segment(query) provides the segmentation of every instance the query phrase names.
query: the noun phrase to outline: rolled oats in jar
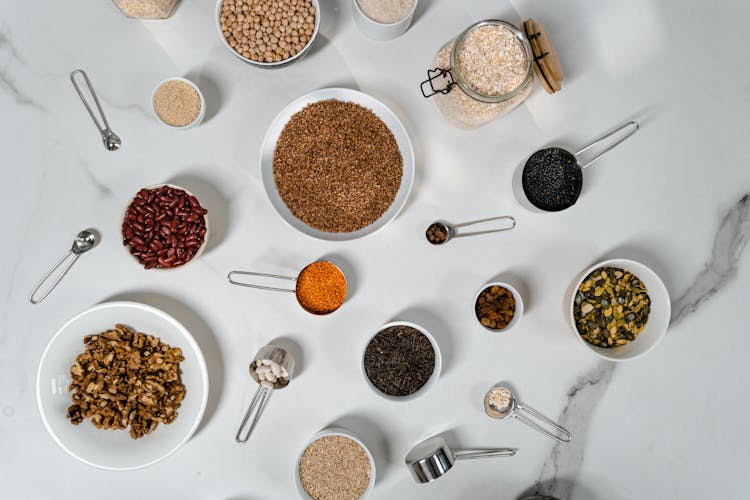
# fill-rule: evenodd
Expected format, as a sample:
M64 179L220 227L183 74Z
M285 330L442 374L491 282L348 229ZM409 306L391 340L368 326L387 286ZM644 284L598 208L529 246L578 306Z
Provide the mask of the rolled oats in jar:
M139 19L164 19L171 16L179 0L113 0L114 2L127 17Z
M424 97L433 97L439 110L452 125L464 129L477 128L512 111L531 93L535 71L547 92L553 93L561 88L562 72L555 52L542 26L530 19L523 24L523 31L508 22L497 20L488 20L475 23L441 48L433 60L433 69L428 70L428 80L422 82L421 89Z

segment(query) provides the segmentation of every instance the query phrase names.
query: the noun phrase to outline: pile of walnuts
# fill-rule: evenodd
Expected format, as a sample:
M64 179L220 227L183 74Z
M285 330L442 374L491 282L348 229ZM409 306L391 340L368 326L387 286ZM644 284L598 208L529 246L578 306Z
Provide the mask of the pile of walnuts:
M102 429L128 429L132 438L137 439L151 433L159 423L168 424L174 421L185 394L185 388L180 379L179 363L185 360L181 349L169 346L156 337L142 333L138 333L118 323L114 329L98 334L84 337L85 351L77 356L75 364L71 368L72 382L69 387L73 404L68 408L67 416L75 426L89 417L96 427Z

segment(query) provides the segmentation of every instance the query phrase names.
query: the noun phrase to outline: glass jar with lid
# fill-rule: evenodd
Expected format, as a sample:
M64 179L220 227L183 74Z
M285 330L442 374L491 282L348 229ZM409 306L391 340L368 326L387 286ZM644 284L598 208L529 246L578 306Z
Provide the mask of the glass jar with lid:
M433 62L433 69L428 70L428 79L421 83L421 90L425 98L433 97L440 111L452 125L465 129L477 128L513 110L530 94L536 74L544 88L550 93L560 90L563 77L559 59L543 27L530 18L522 24L523 31L510 23L500 20L486 20L473 24L439 50Z
M139 19L164 19L171 16L179 0L113 0L114 2L127 17Z

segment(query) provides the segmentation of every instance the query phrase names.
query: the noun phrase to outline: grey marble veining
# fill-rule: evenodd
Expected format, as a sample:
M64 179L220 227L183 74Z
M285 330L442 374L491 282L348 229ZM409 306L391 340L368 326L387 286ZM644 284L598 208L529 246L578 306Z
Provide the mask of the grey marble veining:
M583 461L587 430L597 406L606 392L617 365L603 360L593 369L579 378L567 393L567 402L560 415L559 422L573 434L574 438L570 444L555 444L550 455L544 463L535 490L541 494L552 495L563 500L571 498L579 468ZM672 313L670 327L677 325L715 295L736 277L740 261L750 236L750 192L740 198L725 214L714 238L711 258L684 293L672 302Z
M106 198L110 198L114 196L112 189L100 181L95 175L89 166L85 161L81 160L79 163L82 169L86 176L91 182L101 196Z
M741 256L747 245L750 234L750 193L745 193L724 216L714 239L712 254L703 271L698 274L692 283L683 294L672 302L672 314L669 326L673 327L681 322L689 315L710 299L736 277Z
M31 107L43 112L47 112L46 108L22 91L10 75L8 70L9 64L7 64L3 67L0 67L0 89L2 89L19 105ZM4 52L8 54L11 60L21 64L25 64L13 42L6 27L3 27L0 31L0 53Z

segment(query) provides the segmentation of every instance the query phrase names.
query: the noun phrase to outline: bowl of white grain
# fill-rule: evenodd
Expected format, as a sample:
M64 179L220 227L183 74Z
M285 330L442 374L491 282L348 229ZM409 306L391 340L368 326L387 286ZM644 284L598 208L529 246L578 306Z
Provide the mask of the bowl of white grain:
M171 128L183 130L197 126L204 119L206 106L204 97L197 85L187 79L178 77L173 77L164 80L157 85L153 92L151 101L154 114L159 122Z
M399 37L408 30L417 7L418 0L352 0L353 5L352 10L355 23L361 32L371 39L379 41L387 41Z

